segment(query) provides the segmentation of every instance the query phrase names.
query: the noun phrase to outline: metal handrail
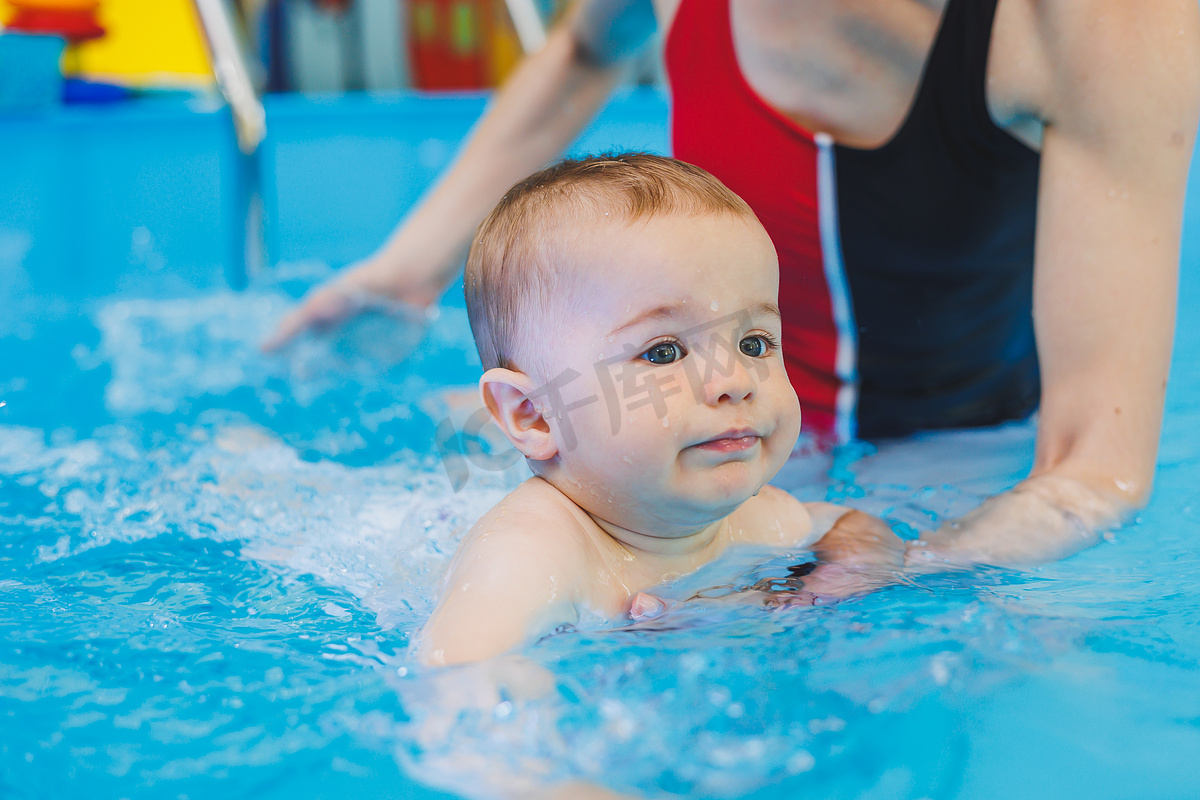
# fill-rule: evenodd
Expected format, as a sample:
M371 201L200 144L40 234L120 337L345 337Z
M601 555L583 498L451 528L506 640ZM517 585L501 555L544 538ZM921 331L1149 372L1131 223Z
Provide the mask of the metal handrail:
M239 180L234 190L243 225L242 230L236 233L237 243L228 255L225 265L226 278L232 288L245 288L251 276L264 268L268 262L265 234L261 165L256 153L266 134L266 112L252 80L249 65L236 32L230 8L225 0L192 0L207 40L218 89L231 110L235 136L241 155L239 166Z
M238 40L226 0L193 0L208 43L214 72L218 88L231 109L239 148L247 155L252 155L266 136L266 117L263 105L253 84L248 64Z
M547 29L534 0L506 0L506 5L515 31L525 54L530 54L540 49L545 44L547 37Z

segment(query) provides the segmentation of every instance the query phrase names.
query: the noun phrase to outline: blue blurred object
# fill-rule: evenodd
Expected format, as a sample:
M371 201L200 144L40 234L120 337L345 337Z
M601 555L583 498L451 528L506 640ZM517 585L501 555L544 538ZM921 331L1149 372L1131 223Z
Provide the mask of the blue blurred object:
M0 113L15 111L34 111L59 106L62 96L62 78L59 61L66 42L62 38L53 36L5 33L0 35Z
M112 84L101 83L75 78L68 78L63 81L62 92L62 101L67 104L102 104L123 101L132 96L133 92L129 88Z

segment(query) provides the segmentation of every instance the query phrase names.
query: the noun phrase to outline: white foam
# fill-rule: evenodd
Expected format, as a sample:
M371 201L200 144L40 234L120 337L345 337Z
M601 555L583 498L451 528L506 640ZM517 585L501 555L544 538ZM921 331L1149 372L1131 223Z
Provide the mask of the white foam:
M99 309L96 320L102 339L97 353L77 352L76 359L84 369L108 361L113 373L105 396L107 410L120 416L147 412L172 413L186 400L207 395L222 395L243 387L252 389L265 406L280 401L279 390L270 383L282 383L289 398L304 407L315 398L354 382L379 386L388 368L405 360L426 334L425 328L411 320L399 320L381 312L366 313L331 337L304 336L279 355L265 355L258 347L292 304L280 295L266 292L219 293L181 299L146 299L113 301ZM464 310L448 309L429 332L449 355L462 354L470 347Z
M60 560L110 542L129 542L156 536L169 528L193 537L240 543L242 554L287 575L307 574L357 597L388 627L418 625L429 609L448 560L464 531L509 489L502 475L474 475L469 491L454 493L439 465L427 457L401 456L387 465L353 468L330 461L308 462L264 428L210 416L206 422L181 431L180 441L146 450L119 426L99 431L94 439L57 446L47 446L38 430L0 426L0 475L17 476L47 496L47 513L78 516L80 531L38 551L39 561Z

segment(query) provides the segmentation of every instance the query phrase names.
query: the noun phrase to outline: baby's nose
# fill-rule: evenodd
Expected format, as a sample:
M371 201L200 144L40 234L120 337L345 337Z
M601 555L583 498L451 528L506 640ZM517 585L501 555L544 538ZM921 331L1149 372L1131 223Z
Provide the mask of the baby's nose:
M705 384L706 402L711 405L718 405L722 403L741 403L752 399L756 388L756 383L742 356L736 356L726 365L716 364L710 365L713 372Z

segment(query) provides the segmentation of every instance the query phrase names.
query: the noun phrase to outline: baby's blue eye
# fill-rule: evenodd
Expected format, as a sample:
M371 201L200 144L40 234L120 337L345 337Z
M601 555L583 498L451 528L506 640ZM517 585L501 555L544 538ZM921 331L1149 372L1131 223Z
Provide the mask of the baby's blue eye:
M685 352L681 346L675 342L662 342L653 346L642 355L642 358L651 363L661 365L673 363L684 356Z
M742 339L739 345L740 351L745 355L756 358L765 356L771 351L772 343L767 338L761 335L753 335Z

